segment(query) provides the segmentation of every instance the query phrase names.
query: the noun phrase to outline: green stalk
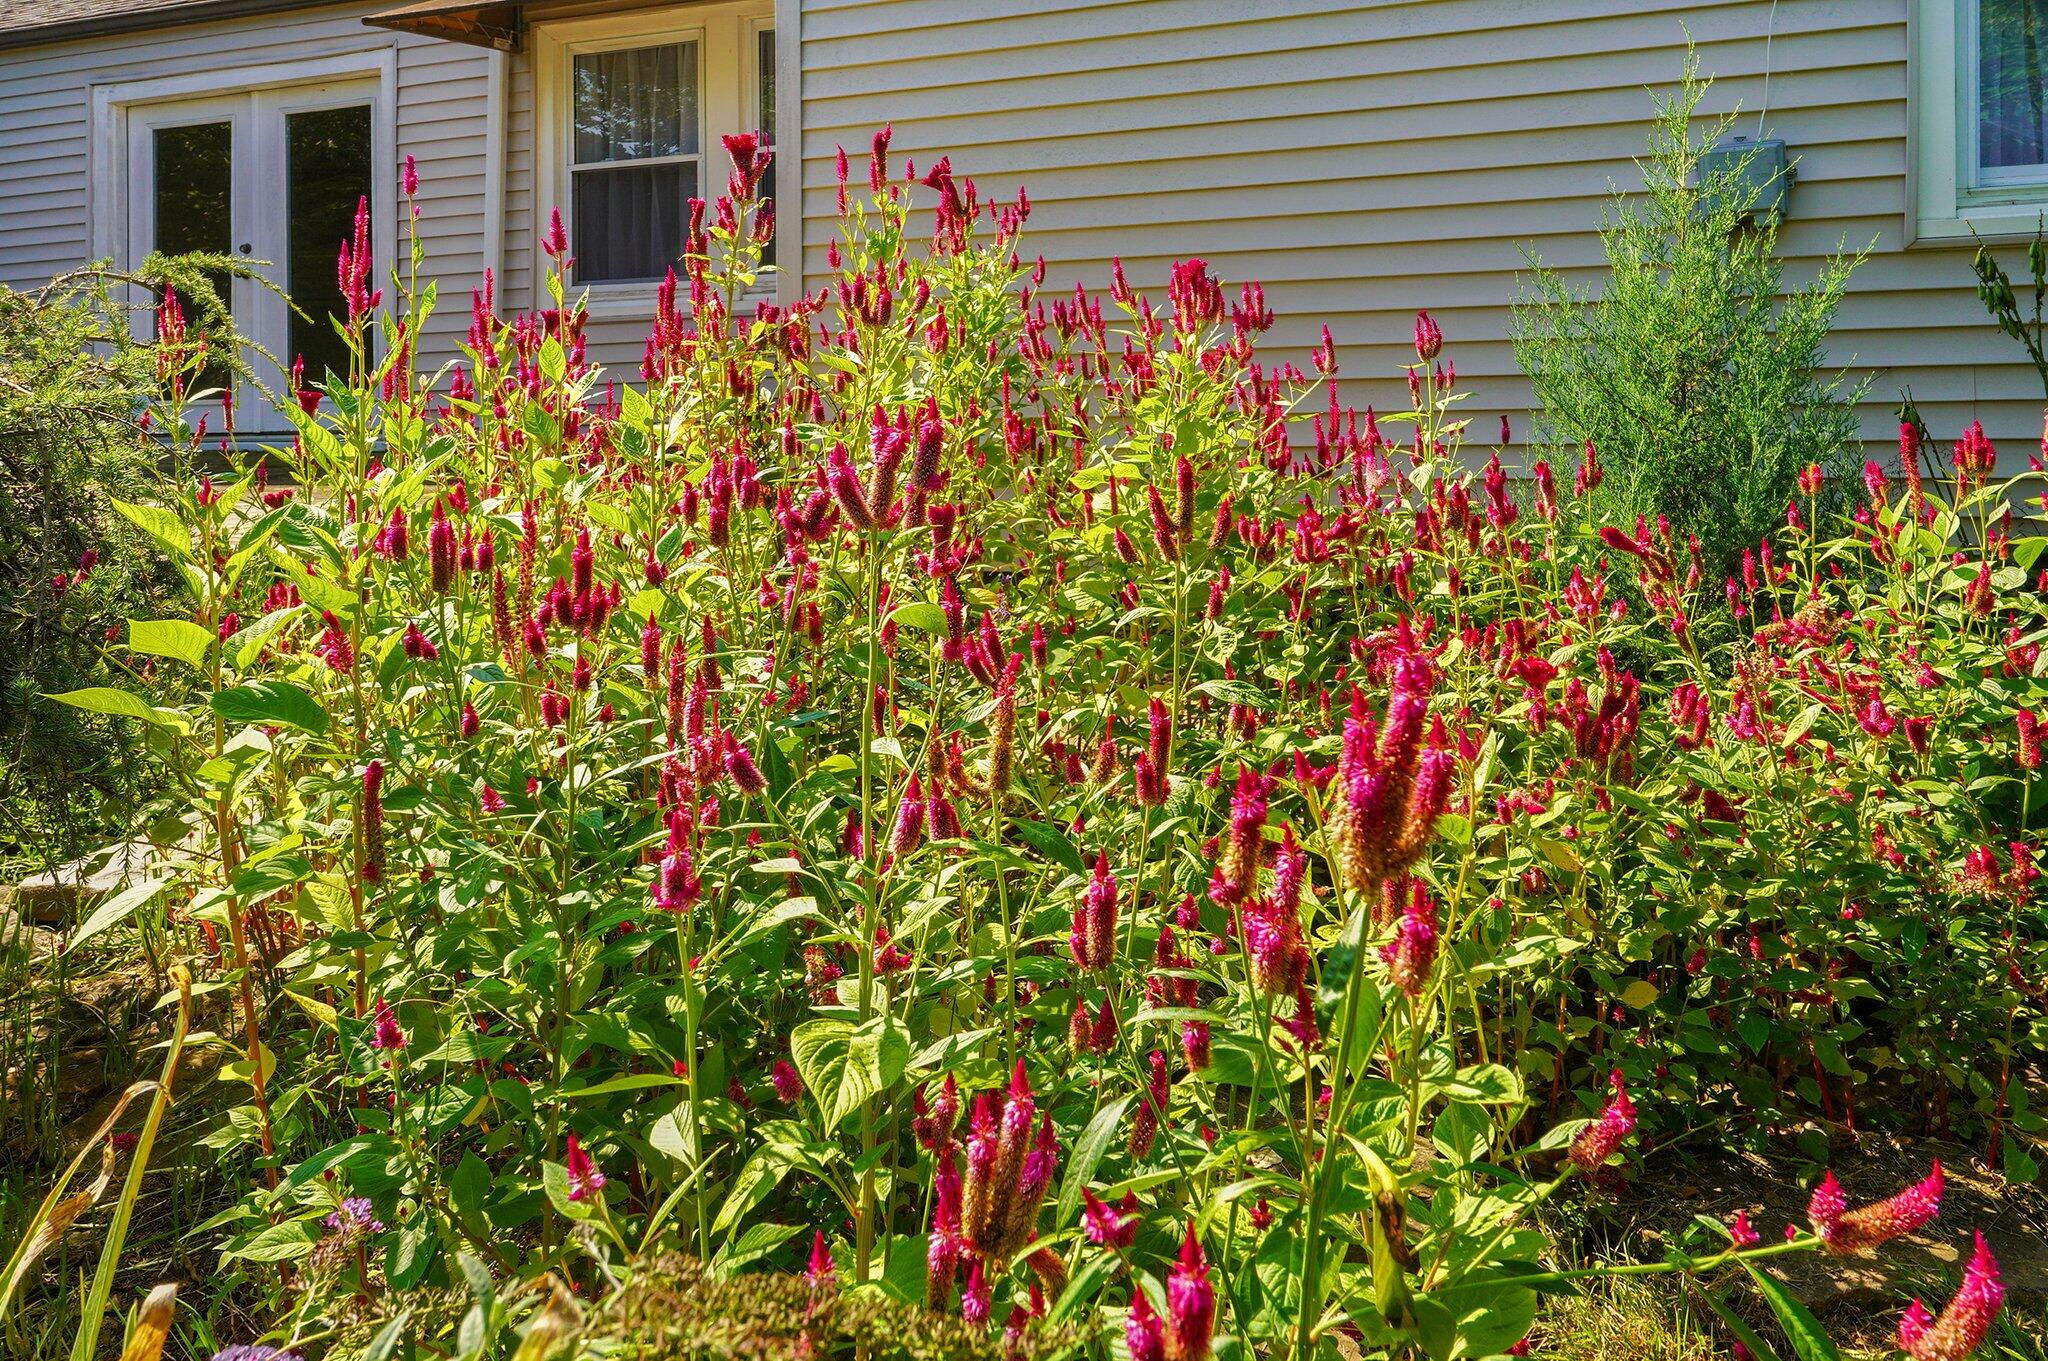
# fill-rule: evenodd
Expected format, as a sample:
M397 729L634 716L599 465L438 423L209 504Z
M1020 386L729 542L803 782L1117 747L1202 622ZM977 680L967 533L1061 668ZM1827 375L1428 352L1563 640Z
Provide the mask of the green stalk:
M871 713L880 649L877 622L881 574L879 531L870 530L867 535L865 680L855 717L860 735L859 760L861 859L865 878L874 890L873 763L873 728ZM855 1281L868 1281L872 1270L876 1223L876 1190L871 1160L876 1138L874 1100L870 1097L862 1101L860 1126L863 1163L856 1220ZM858 1009L861 1025L873 1016L877 983L875 960L880 922L879 895L875 893L865 914L862 933Z
M147 1164L168 1106L186 1038L190 1016L191 978L182 966L174 966L173 977L180 994L177 1017L167 1057L156 1092L141 1129L83 1309L71 1353L72 1361L94 1361L99 1333L107 1311L114 1278Z

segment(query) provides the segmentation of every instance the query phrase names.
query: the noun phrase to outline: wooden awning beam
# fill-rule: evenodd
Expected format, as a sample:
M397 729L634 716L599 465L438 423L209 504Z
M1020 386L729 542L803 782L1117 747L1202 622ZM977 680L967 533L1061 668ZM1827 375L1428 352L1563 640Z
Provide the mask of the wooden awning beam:
M518 50L522 34L521 6L515 3L447 3L443 0L426 0L422 3L403 4L365 17L366 25L408 32L505 51Z

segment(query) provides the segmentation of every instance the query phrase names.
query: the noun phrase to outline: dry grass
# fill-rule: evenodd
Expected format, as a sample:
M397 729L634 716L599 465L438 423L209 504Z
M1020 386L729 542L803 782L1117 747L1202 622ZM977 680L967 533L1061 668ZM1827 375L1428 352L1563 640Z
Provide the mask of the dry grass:
M1705 1318L1667 1281L1620 1278L1592 1283L1581 1296L1552 1299L1540 1313L1531 1334L1531 1354L1557 1361L1718 1361L1729 1353L1725 1339L1716 1335L1710 1318Z

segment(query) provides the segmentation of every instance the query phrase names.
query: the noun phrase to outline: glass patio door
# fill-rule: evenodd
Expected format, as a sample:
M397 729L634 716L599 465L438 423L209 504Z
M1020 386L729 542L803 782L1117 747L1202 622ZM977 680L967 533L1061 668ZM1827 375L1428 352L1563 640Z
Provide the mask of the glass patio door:
M133 261L151 252L214 251L252 262L261 279L223 279L223 295L242 333L267 353L247 356L265 384L282 393L294 359L303 358L309 381L347 368L347 352L332 320L343 308L335 265L340 246L351 234L359 201L369 198L373 217L382 210L376 188L375 81L336 81L134 107L128 118L129 213L128 236ZM283 419L260 402L238 398L238 424L249 430L279 430ZM372 286L380 286L387 261L376 260Z

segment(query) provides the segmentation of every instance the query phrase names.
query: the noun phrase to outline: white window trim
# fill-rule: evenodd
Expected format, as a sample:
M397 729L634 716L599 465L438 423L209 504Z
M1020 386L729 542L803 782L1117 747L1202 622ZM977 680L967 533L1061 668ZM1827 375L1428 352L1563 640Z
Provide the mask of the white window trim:
M1943 245L1972 239L1972 234L1991 242L2031 239L2048 208L2048 182L2030 184L1972 185L1977 145L1974 108L1963 108L1971 90L1966 71L1974 68L1975 26L1964 19L1974 15L1974 0L1914 0L1909 13L1908 196L1905 224L1907 244Z
M794 305L804 293L806 233L802 186L803 121L801 95L803 0L774 0L773 13L776 35L777 154L771 170L775 180L778 268L775 278L777 301L786 308Z
M88 232L92 259L112 259L121 268L140 263L130 257L132 219L129 123L131 112L167 103L365 80L376 82L371 114L373 183L372 221L373 279L378 287L396 258L397 75L395 47L386 43L351 52L297 62L250 67L210 69L142 80L93 84L88 88L93 134L88 150L87 181ZM239 413L251 431L286 428L265 422L268 403L243 404ZM271 373L265 380L277 387L283 375ZM286 263L278 258L271 267L281 273ZM147 317L137 317L137 326L148 326Z
M693 41L699 45L700 195L711 203L722 190L729 166L719 139L723 133L752 129L754 101L749 84L756 63L747 46L757 29L778 19L785 0L741 0L737 3L690 5L537 24L532 30L535 80L535 214L532 261L536 306L549 306L543 283L550 263L542 247L551 213L559 208L575 255L577 238L569 171L572 133L569 82L572 56L582 52ZM569 294L584 296L590 317L599 320L652 320L656 281L577 284L571 279ZM778 26L778 108L783 108L785 39ZM784 291L779 277L769 276L757 291L760 298ZM784 201L785 178L776 174L778 209ZM785 141L786 118L777 132L778 147ZM785 241L778 249L801 248Z

